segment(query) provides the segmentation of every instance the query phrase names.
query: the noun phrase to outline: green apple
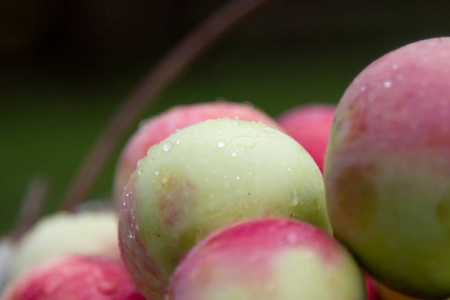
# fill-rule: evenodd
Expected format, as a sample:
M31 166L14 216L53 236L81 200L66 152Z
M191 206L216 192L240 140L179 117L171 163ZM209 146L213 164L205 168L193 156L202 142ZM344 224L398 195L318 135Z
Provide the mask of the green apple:
M195 124L178 131L160 143L150 148L146 157L141 160L127 185L120 214L119 237L122 255L144 296L155 300L161 296L171 274L182 257L201 239L211 231L234 221L261 216L289 217L313 224L331 233L331 228L327 214L323 178L319 168L309 154L291 137L273 128L259 123L234 119L216 119Z

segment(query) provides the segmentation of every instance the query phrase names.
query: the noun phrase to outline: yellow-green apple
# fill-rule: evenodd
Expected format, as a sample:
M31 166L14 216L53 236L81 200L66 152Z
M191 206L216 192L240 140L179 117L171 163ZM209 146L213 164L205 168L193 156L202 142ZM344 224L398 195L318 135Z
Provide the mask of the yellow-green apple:
M141 160L127 185L121 205L119 227L119 238L122 255L142 294L147 297L155 299L161 296L171 274L182 257L193 246L211 231L234 221L258 216L280 216L293 218L313 224L331 233L331 228L327 214L322 174L309 154L291 137L273 128L260 123L226 118L206 121L192 125L176 132L160 143L150 148L146 157Z
M216 101L185 105L178 105L160 114L142 122L138 131L133 134L126 144L119 157L115 173L113 197L116 207L121 204L123 190L130 176L135 170L138 162L141 158L145 157L149 148L165 139L177 130L193 124L211 119L227 118L238 118L242 120L261 122L266 125L279 129L279 125L269 116L260 110L250 104L224 101Z

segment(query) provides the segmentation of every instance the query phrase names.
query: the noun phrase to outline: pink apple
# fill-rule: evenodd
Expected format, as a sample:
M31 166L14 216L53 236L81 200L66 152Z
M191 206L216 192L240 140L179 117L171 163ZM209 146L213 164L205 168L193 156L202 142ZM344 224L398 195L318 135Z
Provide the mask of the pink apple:
M50 262L33 267L16 279L4 292L0 299L5 300L84 300L90 299L101 300L142 300L146 299L138 293L122 261L100 256L67 256Z
M165 139L177 130L196 123L210 119L229 118L238 118L242 120L260 122L268 126L280 129L279 125L270 117L260 110L249 104L223 101L217 101L186 105L176 106L144 122L139 129L129 140L126 144L119 158L116 169L113 196L116 207L121 204L123 190L130 176L135 170L138 162L141 158L145 157L149 148Z
M325 167L325 180L328 210L336 237L348 246L371 276L393 289L413 297L432 298L450 297L450 38L434 38L413 43L389 53L377 60L360 73L347 89L338 105L327 152Z
M313 158L323 173L324 159L327 147L332 125L335 112L336 106L332 104L309 104L295 107L282 114L276 119L284 131L292 137L304 147Z
M348 251L328 234L318 228L303 222L282 218L260 218L237 223L218 229L201 241L185 256L172 275L165 300L193 300L252 299L277 300L281 299L324 300L347 299L345 300L366 299L364 279L359 267Z

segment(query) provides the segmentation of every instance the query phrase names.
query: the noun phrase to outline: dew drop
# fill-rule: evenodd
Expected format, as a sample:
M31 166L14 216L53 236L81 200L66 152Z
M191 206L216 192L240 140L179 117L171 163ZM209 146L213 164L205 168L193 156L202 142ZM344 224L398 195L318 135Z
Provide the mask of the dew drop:
M139 168L138 170L138 174L139 176L143 175L143 168Z
M226 146L226 142L224 140L220 140L217 144L218 147L221 148L222 148Z
M115 293L117 291L118 287L117 283L112 281L106 280L101 280L97 285L97 290L101 293L106 295Z
M236 176L236 179L239 180L240 180L240 176Z
M235 157L237 157L238 154L236 152L232 152L232 156Z
M363 93L366 91L366 87L364 86L363 86L360 88L360 92Z
M299 203L299 199L298 192L295 190L293 190L292 193L292 206L294 206L294 207L298 205Z
M163 150L167 152L168 151L172 148L172 143L169 142L169 143L164 144L163 146Z
M154 174L157 175L161 174L160 173L160 171L159 170L155 170Z
M182 138L178 137L177 137L175 141L176 144L180 144L183 140Z
M395 63L392 67L393 70L397 70L398 69L398 65L396 64Z
M274 128L270 127L266 127L264 130L268 133L274 133L275 132Z
M387 80L387 81L384 82L383 85L385 88L389 88L392 87L392 81Z

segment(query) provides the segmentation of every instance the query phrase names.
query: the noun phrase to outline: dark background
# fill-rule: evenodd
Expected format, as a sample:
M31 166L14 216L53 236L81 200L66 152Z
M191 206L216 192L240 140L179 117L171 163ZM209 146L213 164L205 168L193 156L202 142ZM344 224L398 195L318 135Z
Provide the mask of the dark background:
M0 7L0 235L12 228L28 183L36 175L45 176L52 186L45 208L45 214L56 210L75 171L102 130L111 115L158 59L188 32L222 4L224 0L100 0L96 1L80 0L2 0ZM157 97L157 105L142 112L142 117L149 117L174 105L214 100L221 97L231 101L248 101L274 117L294 106L310 102L337 103L352 79L371 62L386 53L413 41L450 34L449 1L320 1L273 1L223 38L162 94ZM90 198L108 198L112 188L112 176L116 160L124 139L93 190ZM137 119L130 133L137 127Z

